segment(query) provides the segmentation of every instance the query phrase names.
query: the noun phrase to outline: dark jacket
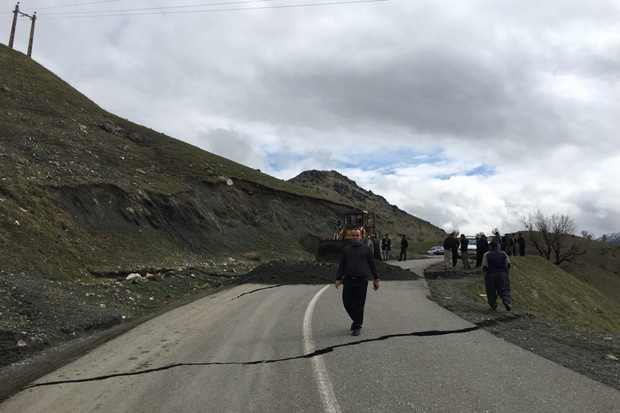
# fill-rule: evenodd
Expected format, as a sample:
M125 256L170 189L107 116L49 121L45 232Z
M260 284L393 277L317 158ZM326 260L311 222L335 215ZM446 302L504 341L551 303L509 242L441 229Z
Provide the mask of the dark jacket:
M480 255L481 258L489 249L489 244L487 239L485 238L480 238L477 243L477 255Z
M379 278L374 258L373 252L370 247L367 246L362 243L357 244L349 244L342 249L336 280L342 280L348 278L358 278L363 277L368 278L368 275L372 273L374 280Z
M459 247L459 241L457 238L453 238L452 241L451 249L454 254L456 255L458 251Z
M503 273L507 273L510 268L510 263L507 254L503 251L496 249L492 249L485 254L486 260L486 265L483 265L482 270L487 272L487 274Z
M469 241L467 238L463 238L460 243L460 248L461 252L468 252L468 247Z

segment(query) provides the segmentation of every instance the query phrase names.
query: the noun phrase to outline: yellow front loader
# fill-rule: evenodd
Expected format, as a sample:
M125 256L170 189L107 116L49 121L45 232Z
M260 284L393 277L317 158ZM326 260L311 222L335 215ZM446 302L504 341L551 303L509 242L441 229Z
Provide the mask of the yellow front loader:
M375 215L366 211L360 210L351 210L344 213L344 221L339 223L333 234L332 239L320 240L316 258L319 261L337 261L340 256L340 252L342 248L351 242L351 231L357 229L361 231L363 242L373 249L374 257L379 260L381 259L380 244L375 227Z

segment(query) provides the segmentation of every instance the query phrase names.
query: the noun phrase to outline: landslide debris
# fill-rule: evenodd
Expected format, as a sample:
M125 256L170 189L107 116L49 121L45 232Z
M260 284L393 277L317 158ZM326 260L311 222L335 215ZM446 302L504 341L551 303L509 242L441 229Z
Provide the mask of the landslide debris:
M249 283L274 284L330 284L334 282L338 267L338 262L297 261L291 260L277 260L260 265L246 274L237 278L236 282ZM383 262L377 261L377 269L381 280L389 281L404 280L414 280L420 277L415 273L396 266L389 265Z

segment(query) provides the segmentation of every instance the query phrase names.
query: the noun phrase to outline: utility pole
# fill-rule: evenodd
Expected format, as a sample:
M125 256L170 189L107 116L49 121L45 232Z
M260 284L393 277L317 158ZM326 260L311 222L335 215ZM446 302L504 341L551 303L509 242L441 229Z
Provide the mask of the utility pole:
M9 43L8 45L12 50L13 46L14 38L15 34L17 18L19 13L19 2L18 2L15 7L14 14L11 31L10 34Z
M14 16L8 45L12 50L13 46L16 28L17 19L18 15L27 17L31 19L31 25L30 36L28 45L28 49L27 56L31 58L33 40L34 36L34 32L36 19L36 12L31 16L27 14L20 11L19 8L19 1L15 7L14 12Z
M28 57L31 57L34 34L36 18L36 12L34 12L32 17L31 18L31 27L29 40L27 54Z

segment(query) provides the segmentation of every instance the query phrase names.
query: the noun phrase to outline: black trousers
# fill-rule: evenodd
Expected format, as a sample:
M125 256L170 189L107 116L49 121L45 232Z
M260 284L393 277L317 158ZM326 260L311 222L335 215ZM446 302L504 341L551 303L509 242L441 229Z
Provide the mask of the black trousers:
M368 279L365 277L359 277L357 278L346 278L343 283L343 291L342 298L345 309L353 322L353 329L358 329L362 327L364 316L364 310L368 286Z
M487 300L490 307L495 309L497 306L497 297L499 296L503 303L507 303L510 304L511 300L511 287L507 273L500 272L502 273L487 273L485 280L485 287L487 295Z
M476 267L480 267L482 262L483 257L483 253L481 251L477 250L476 257Z

